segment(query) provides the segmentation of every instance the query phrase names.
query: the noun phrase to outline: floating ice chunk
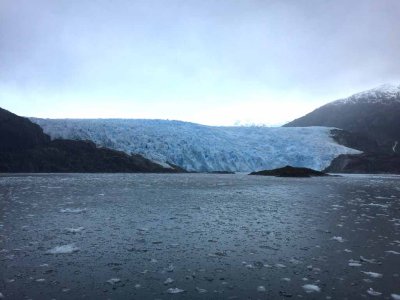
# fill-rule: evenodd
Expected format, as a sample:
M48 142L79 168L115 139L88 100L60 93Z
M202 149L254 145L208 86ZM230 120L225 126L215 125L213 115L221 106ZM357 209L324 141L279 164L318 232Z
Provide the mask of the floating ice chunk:
M167 278L164 282L165 286L166 285L173 283L175 281L171 278Z
M382 293L374 290L375 289L369 288L367 291L368 294L372 296L378 296L382 295Z
M382 278L383 276L382 274L374 272L370 272L362 271L361 272L373 278Z
M374 259L368 259L362 256L360 256L360 260L364 262L372 263L373 264L380 264L380 262Z
M176 294L184 292L184 290L179 288L169 288L167 291L167 293L172 294Z
M173 264L170 264L166 270L168 272L173 272L175 268Z
M301 261L297 259L293 258L292 258L288 261L291 263L295 264L299 264Z
M69 254L74 252L79 251L79 248L77 247L73 244L69 244L65 245L57 246L49 250L47 253L54 254Z
M4 299L4 295L0 292L0 299Z
M66 208L64 209L60 209L60 212L63 213L79 213L86 212L87 209L85 208L74 208L76 209L70 208Z
M344 252L349 253L353 252L351 251L353 250L345 249L344 248Z
M199 293L207 293L207 290L205 289L201 289L203 288L196 287L196 291Z
M137 289L140 289L141 287L141 285L139 284L135 284L135 286L133 286Z
M345 241L342 237L338 236L334 236L332 239L342 243L343 242Z
M320 288L316 285L311 284L307 284L302 286L306 293L320 292Z
M393 294L395 293L391 294L391 298L394 300L400 300L400 294Z
M365 204L368 206L379 207L384 208L388 208L389 205L380 204L374 203Z
M289 278L282 278L281 280L284 281L289 282L292 280Z
M69 233L77 233L81 232L84 228L85 227L79 227L75 228L66 228L65 230Z
M285 268L287 267L283 264L277 263L276 265L275 263L275 267L280 268Z
M387 251L384 251L387 253L396 255L400 255L400 252L395 251L391 250Z
M112 285L116 284L117 283L121 282L121 279L117 278L112 278L106 281L106 282Z
M352 260L350 260L348 264L350 267L359 267L363 265L359 262Z
M258 286L257 289L258 292L266 292L266 290L265 286Z

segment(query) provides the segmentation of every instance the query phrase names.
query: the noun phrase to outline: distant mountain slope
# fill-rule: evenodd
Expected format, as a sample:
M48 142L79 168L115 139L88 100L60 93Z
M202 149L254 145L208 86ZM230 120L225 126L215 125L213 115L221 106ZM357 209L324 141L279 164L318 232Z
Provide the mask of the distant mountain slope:
M244 172L275 168L290 165L300 167L308 167L320 170L328 166L335 157L342 154L359 152L338 144L331 138L331 128L277 128L255 127L216 127L176 121L124 119L101 119L81 120L63 119L59 120L45 119L30 119L42 127L52 138L89 139L99 145L130 153L138 153L154 161L172 163L191 171L225 171Z
M28 149L38 146L44 145L50 142L50 138L44 134L42 128L36 124L34 124L28 119L20 117L5 110L0 107L0 151Z
M377 88L356 94L348 98L335 101L327 104L315 110L308 114L285 125L287 127L322 126L341 128L351 132L364 135L368 138L376 140L379 146L380 152L387 153L393 152L396 141L400 142L400 86L384 85Z
M0 108L0 172L175 172L170 168L166 169L161 166L146 159L139 155L134 155L130 156L125 153L105 148L97 148L94 143L87 141L63 140L57 140L51 141L49 136L45 135L40 127L27 119L18 116Z

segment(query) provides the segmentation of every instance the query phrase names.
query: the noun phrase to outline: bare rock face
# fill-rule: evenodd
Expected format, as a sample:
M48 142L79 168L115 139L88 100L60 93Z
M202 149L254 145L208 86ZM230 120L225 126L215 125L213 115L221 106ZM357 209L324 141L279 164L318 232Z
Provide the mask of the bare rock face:
M400 174L400 154L394 154L364 153L366 154L352 155L341 155L334 159L329 167L324 170L324 172L335 173L377 173Z

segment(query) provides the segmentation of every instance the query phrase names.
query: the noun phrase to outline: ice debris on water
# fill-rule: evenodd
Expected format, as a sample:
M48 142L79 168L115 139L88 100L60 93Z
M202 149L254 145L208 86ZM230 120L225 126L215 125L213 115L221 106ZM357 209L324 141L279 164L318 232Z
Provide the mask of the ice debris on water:
M84 228L85 227L79 227L75 228L66 228L65 230L69 233L77 233L81 232Z
M343 242L345 241L342 237L338 236L334 236L332 239L342 243Z
M165 286L166 285L173 283L175 281L171 278L167 278L164 282Z
M366 275L367 275L373 278L382 278L383 276L382 274L374 272L372 272L360 271L363 273Z
M306 293L320 292L320 288L316 285L310 284L305 284L307 285L303 285L303 289L304 289Z
M350 259L348 265L351 267L359 267L363 265L359 262L361 261L355 261L357 260Z
M196 291L199 293L207 293L207 290L202 288L196 287Z
M400 294L396 294L392 293L391 296L392 299L395 300L400 300Z
M395 251L391 250L387 251L384 251L387 253L396 255L400 255L400 252Z
M121 279L117 278L112 278L106 281L106 282L112 285L116 284L117 283L121 282Z
M374 290L373 288L369 288L367 291L368 294L372 296L378 296L382 295L382 293Z
M63 213L79 213L86 212L86 208L80 209L82 208L74 208L76 209L70 208L66 208L64 209L60 209L60 212Z
M47 253L52 254L69 254L74 252L79 251L79 248L77 247L73 244L69 244L65 245L57 246L49 250Z
M360 261L365 262L367 262L373 264L380 264L380 262L375 259L368 259L362 256L360 256Z
M258 292L266 292L266 290L265 286L258 286L257 289Z
M167 293L172 294L176 294L184 292L184 290L179 288L169 288L167 291Z
M173 272L175 268L173 264L171 264L167 267L166 271L169 272Z

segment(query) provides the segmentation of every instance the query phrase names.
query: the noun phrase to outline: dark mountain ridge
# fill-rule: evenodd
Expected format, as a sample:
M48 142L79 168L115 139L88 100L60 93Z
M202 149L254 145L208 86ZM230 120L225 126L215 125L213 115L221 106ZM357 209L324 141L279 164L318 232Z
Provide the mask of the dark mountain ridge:
M98 148L92 141L82 141L57 139L52 141L48 135L44 134L42 128L25 118L16 115L6 110L0 108L0 172L110 172L157 172L164 173L179 172L183 169L165 168L139 155L129 155L123 152L118 151L105 148Z
M304 116L284 125L286 127L296 127L317 126L336 127L364 137L376 142L378 147L377 152L382 153L394 153L393 148L396 142L400 142L400 86L384 85L377 88L356 94L348 98L335 101L327 104L315 110Z

